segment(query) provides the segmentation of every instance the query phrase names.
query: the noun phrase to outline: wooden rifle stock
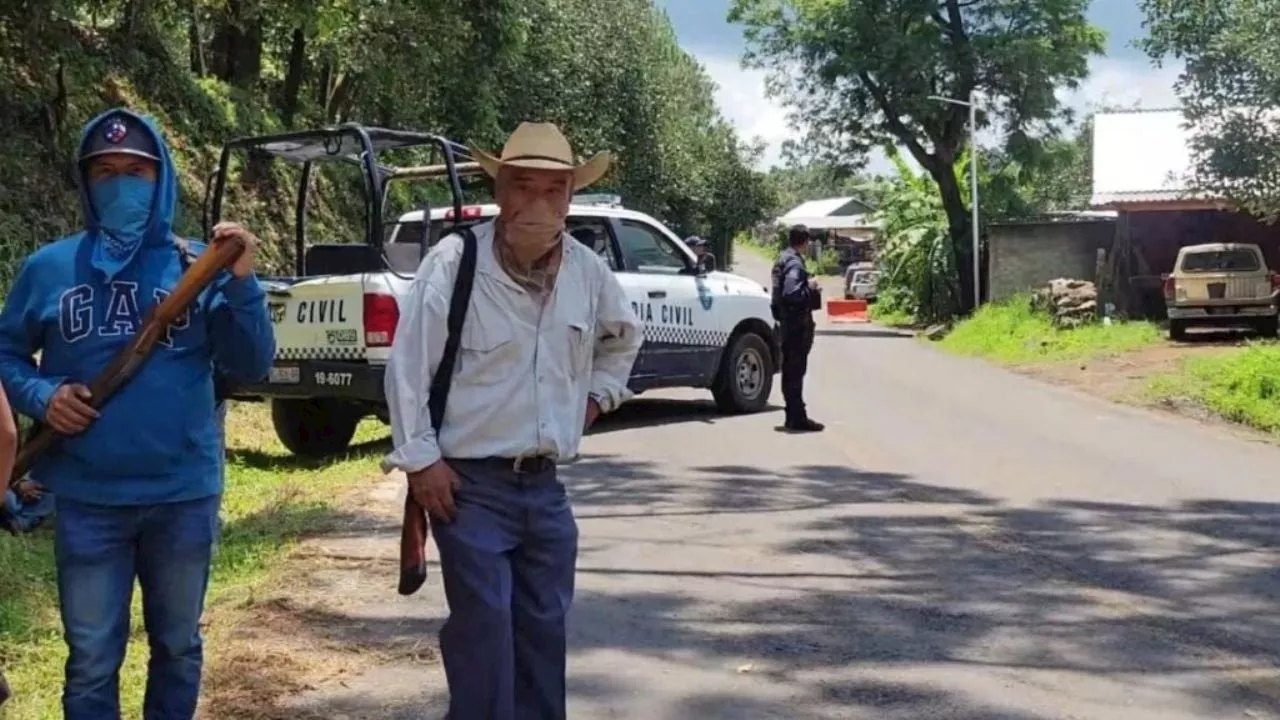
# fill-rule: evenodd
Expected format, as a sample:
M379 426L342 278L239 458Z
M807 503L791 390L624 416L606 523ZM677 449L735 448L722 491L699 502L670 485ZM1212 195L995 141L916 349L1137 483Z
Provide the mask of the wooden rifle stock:
M141 328L132 340L88 386L91 396L86 402L97 410L135 374L169 326L176 321L214 280L219 272L233 264L246 249L243 241L233 238L214 241L190 266L182 275L171 293L159 304L152 308ZM60 435L50 425L42 424L36 432L23 443L15 460L14 470L9 482L15 483L26 475L35 460L54 445Z
M426 546L430 530L430 523L425 509L414 499L410 487L406 496L402 520L402 532L399 552L400 566L398 593L403 596L413 595L424 584L427 578Z

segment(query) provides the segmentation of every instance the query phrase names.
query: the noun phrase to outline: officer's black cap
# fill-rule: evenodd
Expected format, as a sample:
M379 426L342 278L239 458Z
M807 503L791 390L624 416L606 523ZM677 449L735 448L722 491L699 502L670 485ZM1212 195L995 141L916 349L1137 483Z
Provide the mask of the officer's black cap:
M703 247L709 244L707 240L699 236L694 235L686 239L686 244L691 247Z
M79 160L84 161L96 156L107 154L129 154L160 162L160 153L154 133L140 120L130 115L121 113L109 116L100 121L86 140Z

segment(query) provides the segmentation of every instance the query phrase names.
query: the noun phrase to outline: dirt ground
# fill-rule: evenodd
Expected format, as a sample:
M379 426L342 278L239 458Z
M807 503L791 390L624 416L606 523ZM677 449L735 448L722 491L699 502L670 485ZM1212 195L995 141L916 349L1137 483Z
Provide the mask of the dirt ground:
M1178 372L1184 362L1198 358L1217 356L1237 351L1248 341L1246 336L1229 335L1207 335L1186 343L1165 343L1137 351L1081 361L1018 365L1010 368L1017 373L1114 402L1154 409L1197 421L1252 440L1275 442L1273 437L1224 420L1189 398L1172 397L1156 398L1149 391L1152 379Z
M1060 385L1075 388L1104 399L1125 403L1142 402L1142 396L1151 379L1178 371L1181 363L1187 359L1231 353L1236 343L1214 343L1174 344L1170 343L1134 352L1082 361L1059 362L1047 364L1033 364L1014 366L1017 372Z
M433 664L437 658L433 632L426 632L407 615L401 628L369 628L355 609L380 606L396 595L395 543L381 540L398 529L399 518L391 513L400 487L382 480L346 497L338 505L349 510L333 532L303 541L287 561L284 572L240 605L219 607L210 614L221 629L207 640L211 651L201 718L212 720L340 720L330 713L315 713L287 706L289 698L322 686L343 685L345 680L371 667L392 662Z

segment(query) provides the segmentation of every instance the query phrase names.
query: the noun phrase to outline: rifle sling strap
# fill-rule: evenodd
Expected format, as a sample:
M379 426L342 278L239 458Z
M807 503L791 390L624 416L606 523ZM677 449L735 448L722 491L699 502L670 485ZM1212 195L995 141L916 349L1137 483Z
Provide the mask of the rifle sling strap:
M463 326L469 306L476 273L478 246L477 238L471 228L462 228L457 231L463 242L463 249L460 263L451 296L447 325L447 338L439 366L433 376L429 391L428 408L433 429L438 432L443 423L448 394L449 394L460 344Z

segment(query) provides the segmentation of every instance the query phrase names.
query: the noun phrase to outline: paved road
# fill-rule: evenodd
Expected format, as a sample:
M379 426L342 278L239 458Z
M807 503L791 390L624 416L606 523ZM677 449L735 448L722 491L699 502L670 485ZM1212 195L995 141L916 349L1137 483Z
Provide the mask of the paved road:
M872 720L1164 720L1280 717L1280 557L1280 449L1244 442L1191 423L1110 405L940 353L922 343L866 326L851 331L821 327L808 386L812 415L829 424L829 432L802 437L777 433L781 411L746 417L718 418L696 393L642 400L586 440L583 460L567 469L582 531L579 583L572 625L571 717L669 720L854 718ZM389 667L310 700L355 717L435 717L442 685L438 668ZM379 613L412 613L438 623L442 603L438 586L424 600L380 606ZM768 270L748 260L742 272L764 279Z

